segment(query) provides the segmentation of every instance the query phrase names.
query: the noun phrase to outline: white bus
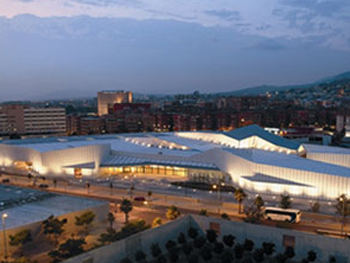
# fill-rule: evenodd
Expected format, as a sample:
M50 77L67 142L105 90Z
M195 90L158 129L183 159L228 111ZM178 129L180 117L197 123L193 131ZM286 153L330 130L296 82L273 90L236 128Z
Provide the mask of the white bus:
M300 222L301 218L301 211L297 209L284 209L276 207L265 207L263 213L264 218L268 220L281 221L289 222L292 223L296 223Z

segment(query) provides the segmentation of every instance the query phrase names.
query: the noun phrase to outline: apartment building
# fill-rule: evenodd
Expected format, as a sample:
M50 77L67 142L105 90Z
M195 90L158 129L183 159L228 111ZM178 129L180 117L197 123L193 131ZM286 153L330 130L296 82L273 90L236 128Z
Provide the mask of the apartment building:
M0 106L0 134L5 135L17 134L20 135L35 135L66 134L66 113L64 108L34 108L27 105L15 104L6 105Z

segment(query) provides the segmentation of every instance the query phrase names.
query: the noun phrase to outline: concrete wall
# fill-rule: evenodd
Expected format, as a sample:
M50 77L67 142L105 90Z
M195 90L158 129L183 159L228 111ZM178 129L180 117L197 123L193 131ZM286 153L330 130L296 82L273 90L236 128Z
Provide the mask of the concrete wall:
M137 251L140 250L144 251L149 259L152 258L150 252L150 248L153 243L158 243L163 251L165 251L165 243L170 239L176 240L180 232L186 233L188 228L192 225L198 228L198 226L189 215L180 219L171 222L156 228L147 230L122 240L100 248L88 252L63 262L66 263L83 263L87 262L92 263L118 263L122 259L127 256L130 260L134 260L134 256Z
M127 255L130 260L134 260L135 252L141 249L148 254L148 259L152 258L150 254L150 248L153 243L158 242L164 252L164 244L170 239L175 240L181 231L186 234L190 226L200 229L199 234L204 234L207 229L214 223L220 230L221 235L231 234L235 236L237 242L243 242L246 238L251 239L257 248L264 242L271 242L276 243L276 252L283 252L285 248L283 247L284 238L295 239L295 249L296 255L295 259L299 260L306 256L309 250L314 250L317 254L317 262L327 262L329 256L334 255L338 263L348 263L350 256L350 241L346 240L338 239L285 229L275 228L245 223L235 222L207 217L201 216L186 216L162 226L139 233L128 238L88 252L63 262L66 263L117 263Z

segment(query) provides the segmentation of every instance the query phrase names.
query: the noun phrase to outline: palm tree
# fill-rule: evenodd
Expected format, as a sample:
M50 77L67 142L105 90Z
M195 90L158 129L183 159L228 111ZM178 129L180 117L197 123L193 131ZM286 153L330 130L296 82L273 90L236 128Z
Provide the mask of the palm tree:
M153 193L151 192L153 191L148 191L147 194L148 198L148 202L152 201L151 200L151 197Z
M316 203L311 204L311 211L314 213L318 213L320 209L321 206L319 202L314 202Z
M115 220L115 215L114 217L113 213L109 212L107 216L107 219L109 223L109 228L112 229L113 228L113 224Z
M173 220L179 217L180 216L180 212L176 206L170 206L167 211L166 216L168 219Z
M255 198L254 203L254 204L259 212L261 211L261 209L265 204L263 198L259 195Z
M290 196L288 195L281 195L280 206L281 208L286 209L291 208L292 204L292 201Z
M132 183L129 189L130 199L133 199L133 192L135 189L134 185Z
M237 201L239 205L239 209L238 210L239 214L243 213L241 211L241 205L243 201L247 196L247 195L242 188L237 188L235 191L234 196Z
M132 211L133 207L132 204L130 200L124 198L121 203L120 208L121 211L125 213L125 223L129 223L128 222L129 213Z
M341 194L337 199L336 198L337 202L335 206L336 210L336 213L342 216L342 228L341 232L345 231L344 230L345 225L346 217L350 215L350 208L349 203L350 205L350 201L348 198L345 194Z

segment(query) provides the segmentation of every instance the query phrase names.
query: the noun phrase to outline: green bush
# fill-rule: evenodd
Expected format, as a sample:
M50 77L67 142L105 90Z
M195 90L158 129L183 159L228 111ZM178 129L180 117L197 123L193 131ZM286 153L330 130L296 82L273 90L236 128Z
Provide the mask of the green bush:
M18 231L15 235L11 235L9 236L10 240L9 242L10 246L16 246L23 245L31 241L32 241L31 231L29 230L23 230L19 232Z

